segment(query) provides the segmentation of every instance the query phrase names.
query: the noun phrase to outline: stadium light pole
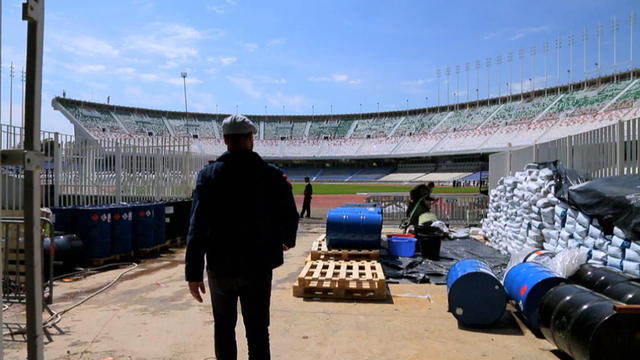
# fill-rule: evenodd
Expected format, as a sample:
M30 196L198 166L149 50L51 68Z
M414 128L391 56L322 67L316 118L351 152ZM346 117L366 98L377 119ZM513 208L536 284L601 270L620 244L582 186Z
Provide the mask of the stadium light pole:
M491 58L486 58L485 63L487 71L487 99L491 98L490 97L490 74L491 62Z
M617 82L617 75L616 77L617 71L617 33L619 29L619 24L618 19L614 17L612 21L612 25L613 45L613 62L614 78L614 82Z
M466 81L466 98L467 104L469 101L469 74L470 66L469 62L467 62L465 63Z
M636 19L636 15L635 12L631 12L629 18L630 38L630 54L629 56L630 68L632 71L634 67L633 52L633 32L635 24ZM631 74L633 80L633 71Z
M408 117L409 113L409 99L406 99L406 114Z
M535 91L535 72L536 74L535 59L537 50L535 46L532 46L530 49L531 63L531 67L530 74L532 81L531 86L531 90Z
M379 114L380 110L380 104L381 103L377 102L377 111Z
M10 96L9 105L9 125L12 126L13 124L12 118L13 100L13 88L14 70L15 70L13 62L12 63L11 61L9 71L10 83L9 98ZM14 131L10 129L9 130L12 134L13 132Z
M603 32L603 27L601 23L598 23L596 30L597 42L597 64L596 62L597 73L598 79L601 75L601 43Z
M189 131L189 119L188 115L187 96L187 91L186 84L187 72L181 72L181 76L183 80L183 88L185 109L186 123L186 129L188 133Z
M573 84L572 86L573 78L573 51L574 41L575 39L573 34L570 34L568 37L569 58L569 76L568 80L570 85L570 90L572 90Z
M440 106L440 83L441 73L441 69L437 68L439 69L436 69L437 85L437 106Z
M586 26L583 30L583 35L582 39L583 43L583 74L584 84L583 88L586 89L587 85L587 48L588 34Z
M456 108L459 104L459 80L460 66L458 65L457 64L455 68L456 76Z
M545 89L545 96L547 95L548 81L548 59L549 45L547 41L545 41L543 45L544 61L544 65L545 81L544 85Z
M555 43L556 47L556 63L557 67L556 76L556 86L560 86L560 58L561 40L561 39L559 35L556 39ZM559 93L559 89L558 87L558 91Z
M509 101L511 101L512 91L512 68L513 56L513 52L509 52L507 56L507 60L509 64L509 81L508 83Z
M448 65L445 70L446 81L447 91L446 90L447 98L447 105L450 105L450 83L449 81L450 77L450 68Z
M524 79L523 81L524 74L524 49L519 49L518 54L518 55L520 62L520 87L521 101L523 98Z
M500 87L501 81L501 71L502 59L502 55L498 55L496 59L496 67L497 81L498 95L499 99L501 96L501 85ZM500 99L499 101L500 104Z
M480 72L481 64L480 60L476 60L475 63L476 74L477 80L476 88L477 100L477 105L479 105L479 97L480 79Z

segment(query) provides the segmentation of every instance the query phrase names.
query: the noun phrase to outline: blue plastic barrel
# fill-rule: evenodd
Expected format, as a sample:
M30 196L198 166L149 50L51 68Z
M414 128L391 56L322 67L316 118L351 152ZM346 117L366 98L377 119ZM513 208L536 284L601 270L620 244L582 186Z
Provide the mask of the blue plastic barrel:
M327 243L329 248L376 249L380 247L382 224L382 216L375 212L360 208L352 208L344 207L330 210L327 215L327 224L326 228L327 236Z
M166 236L165 203L155 203L154 206L154 234L156 245L164 244L167 240Z
M416 238L406 237L392 237L388 239L388 246L389 254L393 256L406 257L413 257L415 254L416 242L417 242Z
M542 298L546 293L556 286L566 281L563 277L539 264L530 262L526 262L513 266L507 273L504 280L504 285L508 295L516 304L526 319L530 327L534 332L539 333L538 312Z
M340 208L362 209L364 209L367 211L371 211L379 214L382 215L382 208L376 203L345 203L345 204L339 207Z
M110 207L111 217L111 238L112 254L125 254L130 253L133 249L133 215L131 205L115 205Z
M111 248L111 216L109 207L99 206L85 207L77 208L76 217L76 232L80 239L84 244L88 259L100 259L108 257L112 255Z
M76 214L77 208L73 206L68 207L52 207L51 209L53 216L54 231L61 232L68 234L74 234L76 230Z
M488 327L501 319L505 311L507 300L507 296L501 283L486 263L476 259L464 259L454 264L449 270L447 277L448 303L449 310L459 322L468 327Z
M136 204L132 206L133 218L133 244L134 250L141 250L152 249L157 245L155 236L154 235L154 228L155 224L154 219L154 204Z

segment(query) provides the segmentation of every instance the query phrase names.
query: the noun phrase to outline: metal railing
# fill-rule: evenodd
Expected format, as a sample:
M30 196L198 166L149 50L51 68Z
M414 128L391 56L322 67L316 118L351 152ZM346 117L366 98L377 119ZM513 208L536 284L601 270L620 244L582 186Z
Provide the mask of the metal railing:
M465 225L478 224L485 214L488 203L488 196L480 194L437 194L433 196L440 199L432 204L431 209L438 219L448 224L461 225ZM405 218L409 200L409 195L404 195L391 194L387 195L369 195L365 201L379 204L382 209L385 222L398 223Z

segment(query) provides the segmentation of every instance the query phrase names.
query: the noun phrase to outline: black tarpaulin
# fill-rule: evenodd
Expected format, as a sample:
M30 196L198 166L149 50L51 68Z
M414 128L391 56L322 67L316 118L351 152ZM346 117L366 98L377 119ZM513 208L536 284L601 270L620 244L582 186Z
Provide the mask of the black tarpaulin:
M386 278L394 282L403 282L445 284L447 272L452 265L458 261L467 258L474 258L479 259L487 263L498 277L501 278L509 260L509 256L502 254L498 251L472 238L466 238L466 239L443 241L441 247L440 256L440 260L432 260L416 256L411 258L397 257L386 255L382 255L380 259Z
M640 175L621 175L593 180L570 188L569 193L569 204L576 207L585 214L603 221L612 223L624 231L629 238L640 240Z

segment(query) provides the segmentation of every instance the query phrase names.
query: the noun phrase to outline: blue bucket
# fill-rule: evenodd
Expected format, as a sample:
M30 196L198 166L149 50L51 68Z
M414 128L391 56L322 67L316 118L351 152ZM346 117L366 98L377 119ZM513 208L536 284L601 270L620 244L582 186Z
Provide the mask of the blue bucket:
M507 300L507 296L502 285L490 268L486 263L476 259L464 259L454 264L449 270L447 274L448 306L449 310L463 325L471 327L488 327L501 319L505 311Z
M415 254L416 242L418 241L414 238L404 237L392 237L388 239L388 248L389 254L393 256L404 257L413 257Z
M546 293L559 284L566 282L564 278L552 271L539 264L526 262L516 265L509 270L504 279L504 285L508 295L515 303L526 319L530 327L534 332L539 333L538 311L543 297Z

